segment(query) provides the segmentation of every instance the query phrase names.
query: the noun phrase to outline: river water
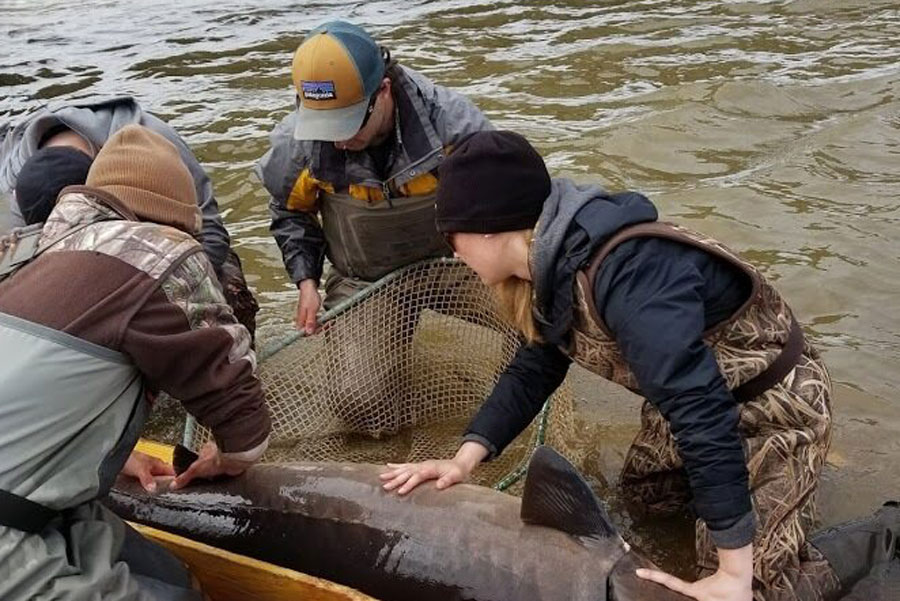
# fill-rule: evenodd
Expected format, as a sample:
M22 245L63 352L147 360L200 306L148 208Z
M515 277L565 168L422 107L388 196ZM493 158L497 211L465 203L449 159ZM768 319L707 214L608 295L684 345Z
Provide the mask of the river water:
M41 104L93 94L132 94L184 135L212 176L222 212L263 310L259 318L264 332L288 328L296 297L268 231L267 196L250 171L255 160L267 150L267 133L293 106L290 57L306 31L326 19L345 18L366 26L401 62L471 97L498 126L523 132L542 151L553 174L647 193L666 217L717 237L760 266L785 294L815 344L822 349L837 385L835 443L824 480L822 506L825 523L867 510L885 497L900 497L900 369L900 244L900 2L872 0L655 0L589 3L492 0L327 2L219 1L164 2L100 0L77 6L72 2L0 0L0 121L10 121ZM637 419L634 401L588 380L580 384L586 432L605 435L607 442L597 459L603 471L614 472Z

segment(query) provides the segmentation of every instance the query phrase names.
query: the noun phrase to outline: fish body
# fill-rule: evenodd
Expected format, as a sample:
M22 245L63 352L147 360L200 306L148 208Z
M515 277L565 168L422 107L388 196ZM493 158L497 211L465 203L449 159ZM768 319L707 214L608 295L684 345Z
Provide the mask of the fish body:
M522 500L478 485L461 484L442 491L426 483L403 497L383 491L378 476L382 468L374 465L342 463L304 463L254 466L237 478L193 485L181 490L148 493L131 479L119 479L107 502L121 517L352 587L385 601L456 600L491 601L601 601L684 600L682 596L635 576L634 568L651 566L621 539L586 483L568 462L549 448L539 448L532 459Z

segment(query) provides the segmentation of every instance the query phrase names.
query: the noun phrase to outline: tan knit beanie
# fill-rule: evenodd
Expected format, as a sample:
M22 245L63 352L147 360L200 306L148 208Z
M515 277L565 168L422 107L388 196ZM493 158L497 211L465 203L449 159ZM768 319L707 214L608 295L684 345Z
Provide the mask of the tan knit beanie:
M172 226L192 234L200 233L202 219L197 203L194 180L174 145L162 136L140 125L128 125L117 132L104 144L95 158L87 176L86 185L110 193L133 211L140 219Z

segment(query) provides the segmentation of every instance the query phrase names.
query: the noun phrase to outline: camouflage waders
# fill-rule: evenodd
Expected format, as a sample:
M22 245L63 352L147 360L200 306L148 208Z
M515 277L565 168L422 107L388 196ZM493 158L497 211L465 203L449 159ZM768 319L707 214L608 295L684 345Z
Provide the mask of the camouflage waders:
M815 523L815 493L831 439L831 379L816 350L805 342L789 308L777 292L755 268L714 240L673 225L652 222L623 229L598 251L587 271L578 274L576 292L578 305L571 357L582 366L639 394L638 384L594 307L591 284L603 260L615 246L633 237L658 236L695 246L737 267L749 277L754 288L750 298L733 316L704 333L704 339L714 352L721 372L740 405L740 425L757 525L754 549L755 600L797 599L808 601L832 598L839 586L837 577L822 555L806 541ZM625 496L655 511L672 511L690 502L690 491L682 462L665 418L646 400L642 410L641 427L626 457L621 479ZM698 519L696 529L697 560L702 570L716 570L716 550L704 522Z

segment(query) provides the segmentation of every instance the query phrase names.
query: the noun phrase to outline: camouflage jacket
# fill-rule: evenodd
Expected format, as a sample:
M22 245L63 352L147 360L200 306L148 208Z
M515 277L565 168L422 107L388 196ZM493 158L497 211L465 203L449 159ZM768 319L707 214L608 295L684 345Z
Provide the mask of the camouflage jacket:
M0 312L19 321L29 322L124 356L135 367L151 396L163 390L181 401L187 410L212 431L221 450L250 460L260 456L267 444L270 421L259 380L255 377L256 360L246 328L238 324L225 300L210 262L199 243L184 231L140 220L112 195L85 187L70 187L65 191L41 231L37 256L0 281ZM64 393L65 383L51 380L34 383L34 396L49 399Z

